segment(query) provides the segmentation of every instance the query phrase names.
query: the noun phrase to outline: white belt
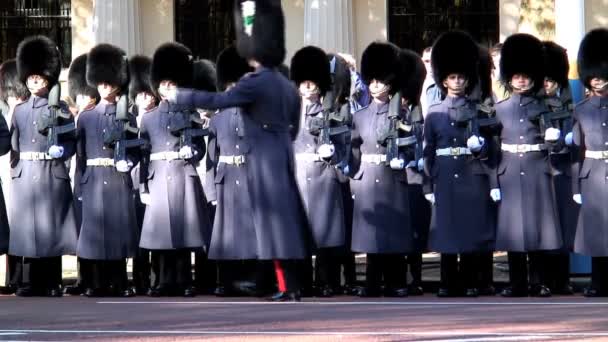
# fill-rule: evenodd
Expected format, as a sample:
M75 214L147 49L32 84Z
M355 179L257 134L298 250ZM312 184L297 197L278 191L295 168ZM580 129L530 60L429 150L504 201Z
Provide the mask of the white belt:
M321 156L315 153L298 153L294 156L297 161L308 162L322 161L323 159Z
M521 153L536 152L543 151L544 149L544 145L540 144L507 144L503 143L502 145L501 143L501 150L504 151L511 153Z
M456 156L467 155L471 155L472 153L469 148L461 147L452 147L450 148L445 148L437 149L436 152L436 156Z
M108 158L96 158L94 159L87 159L86 164L87 166L106 167L113 167L115 164L114 159Z
M219 163L224 163L230 165L240 166L244 164L245 164L245 156L243 155L232 155L228 156L226 155L222 155L220 156L219 157Z
M387 155L382 154L363 154L361 157L361 161L367 163L381 164L387 161L386 156Z
M20 152L19 155L20 159L23 160L33 161L37 161L54 160L51 156L44 152Z
M585 151L585 156L586 158L595 159L608 159L608 151L592 151L589 150Z
M179 152L171 151L166 151L168 152L163 152L151 153L150 156L150 160L152 161L165 160L174 160L181 159L179 155Z

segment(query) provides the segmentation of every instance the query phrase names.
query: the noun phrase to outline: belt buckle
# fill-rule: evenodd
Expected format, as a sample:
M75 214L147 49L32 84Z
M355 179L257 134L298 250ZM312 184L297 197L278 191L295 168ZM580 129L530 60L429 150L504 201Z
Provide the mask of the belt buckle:
M604 159L608 159L608 151L602 151L601 154L602 154L602 158Z
M518 153L524 153L528 152L528 146L526 145L517 145L517 148L516 149Z
M32 152L31 154L30 152L30 160L34 161L38 161L40 160L39 158L39 154L37 153Z
M374 162L375 164L379 165L383 162L382 161L381 155L375 155L373 156Z
M244 164L244 156L240 155L241 156L234 156L233 158L233 162L235 166L239 167Z
M460 148L458 147L451 147L450 150L450 155L453 156L459 156L460 154Z
M107 167L111 166L111 161L108 159L102 159L101 161L101 165L105 167Z

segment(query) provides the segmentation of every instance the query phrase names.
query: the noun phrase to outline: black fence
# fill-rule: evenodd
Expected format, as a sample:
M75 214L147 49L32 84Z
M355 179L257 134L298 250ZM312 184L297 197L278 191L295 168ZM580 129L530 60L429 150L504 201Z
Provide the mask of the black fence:
M4 61L8 59L15 58L18 44L25 38L32 35L44 35L55 41L61 51L63 60L63 64L66 68L71 62L72 39L71 32L71 0L0 0L0 60Z

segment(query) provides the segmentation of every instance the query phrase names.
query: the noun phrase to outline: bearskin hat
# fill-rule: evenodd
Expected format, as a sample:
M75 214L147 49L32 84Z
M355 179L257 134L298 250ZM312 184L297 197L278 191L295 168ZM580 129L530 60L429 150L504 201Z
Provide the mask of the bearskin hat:
M239 79L247 73L253 71L253 68L249 66L246 60L239 55L235 46L229 46L219 53L216 64L217 70L217 89L220 91L225 91L228 85L232 83L236 83Z
M517 74L523 74L532 79L534 83L533 92L537 92L543 85L544 79L544 58L543 47L541 41L535 37L529 34L518 33L512 35L506 39L501 50L500 69L501 73L500 77L503 84L509 91L513 90L510 84L512 77Z
M479 50L477 45L468 33L460 31L450 31L444 33L438 37L433 46L431 54L431 61L435 83L445 94L446 90L443 84L444 80L451 74L463 74L467 79L468 83L466 91L468 94L478 84L478 72Z
M544 41L543 44L545 55L544 67L545 77L549 78L557 82L560 86L565 88L569 86L568 80L569 64L568 56L565 48L551 41Z
M365 83L369 85L372 80L377 80L391 86L391 95L398 91L399 82L398 78L399 62L399 57L400 49L394 44L387 42L372 42L363 52L361 62L361 75Z
M240 55L247 60L253 59L267 67L275 67L281 64L285 58L286 53L285 42L285 20L280 0L235 0L234 11L236 37L237 39L237 49Z
M62 67L60 51L54 42L45 36L34 36L24 39L19 45L17 51L17 69L20 80L25 84L28 77L32 75L39 75L44 77L48 82L49 89L58 82L59 77Z
M426 69L420 56L412 50L406 49L401 49L399 56L400 63L399 76L400 83L399 90L404 98L408 99L409 103L414 105L418 104L422 91L424 81L426 77Z
M86 80L89 85L96 88L99 84L104 83L119 87L124 91L128 89L129 79L128 63L126 53L121 49L115 46L108 44L98 44L88 53L86 72Z
M152 60L147 56L141 55L137 55L130 58L129 63L130 80L129 87L129 95L132 101L141 93L147 93L152 95L156 95L151 83L151 72Z
M193 83L192 85L194 89L207 91L210 92L215 92L216 90L217 77L216 72L216 68L214 63L210 61L205 59L194 61L193 66Z
M590 87L589 82L594 78L602 78L608 81L608 29L604 28L598 28L587 33L580 44L578 55L578 71L580 79L586 87Z
M16 97L20 98L25 99L29 98L30 93L26 86L20 79L17 70L17 63L15 59L13 59L5 62L0 65L0 100L7 101L8 97Z
M330 67L326 53L320 48L313 46L306 46L295 53L291 61L290 72L291 79L295 82L296 86L305 81L313 81L318 87L322 96L329 90L331 83Z
M343 104L348 102L351 95L351 77L350 68L347 62L341 56L331 53L333 54L328 54L330 69L330 74L332 78L332 83L331 88L336 98L336 104Z
M189 87L192 85L193 73L193 56L191 50L182 44L173 42L168 42L157 48L152 58L151 76L153 88L157 90L161 81L166 80L174 82L180 87Z
M77 95L84 95L88 96L92 98L98 98L99 96L98 92L96 88L92 87L87 83L86 77L86 73L88 54L82 54L73 60L70 66L68 74L68 85L69 95L75 102Z

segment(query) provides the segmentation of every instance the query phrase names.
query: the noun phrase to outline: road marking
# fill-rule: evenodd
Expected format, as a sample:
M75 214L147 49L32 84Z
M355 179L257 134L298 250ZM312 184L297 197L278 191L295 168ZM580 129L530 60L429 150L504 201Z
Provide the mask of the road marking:
M97 301L96 304L117 304L142 305L149 304L160 305L164 304L179 305L216 305L220 306L225 305L311 305L344 306L353 305L376 306L417 306L421 305L428 306L608 306L608 302L522 302L436 302L406 301L400 302L378 301L349 302L313 301L291 302L277 302L255 301Z
M552 336L543 335L541 336L516 336L508 337L504 336L496 337L479 337L469 338L437 339L427 340L427 342L483 342L506 341L525 341L542 340L546 340Z

